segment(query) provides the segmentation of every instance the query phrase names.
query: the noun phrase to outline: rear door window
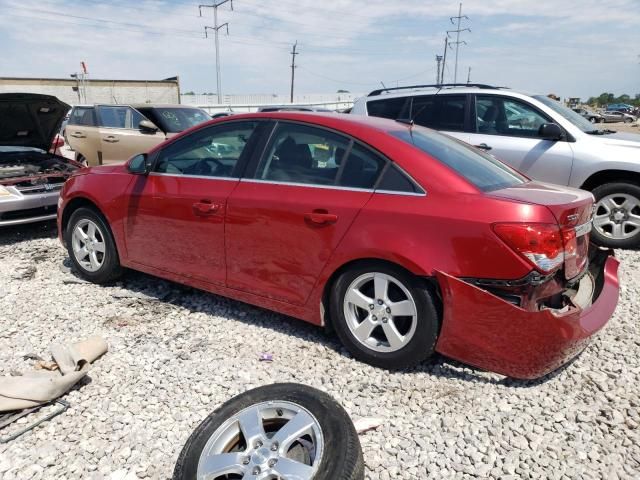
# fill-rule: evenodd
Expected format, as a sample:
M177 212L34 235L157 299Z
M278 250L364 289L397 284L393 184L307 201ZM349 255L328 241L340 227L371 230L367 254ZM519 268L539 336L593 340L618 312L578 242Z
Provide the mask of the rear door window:
M130 107L126 106L98 106L98 112L100 119L100 126L102 127L124 129L138 129L141 121L147 119L141 113Z
M414 97L411 110L411 117L417 125L419 125L439 130L452 131L465 131L465 121L467 102L467 95L428 95Z
M342 161L351 143L350 139L325 130L304 125L285 123L279 123L266 150L266 154L262 159L256 171L255 178L259 180L269 180L278 182L320 185L335 185Z
M95 112L93 107L75 107L69 118L68 125L88 126L96 126L95 116Z
M368 115L395 120L399 118L408 118L409 111L408 110L408 106L410 103L410 97L400 97L398 98L391 98L379 100L375 100L367 102L367 107Z
M369 189L373 188L386 162L386 160L377 155L368 149L354 143L346 162L345 166L339 177L338 185L347 187Z

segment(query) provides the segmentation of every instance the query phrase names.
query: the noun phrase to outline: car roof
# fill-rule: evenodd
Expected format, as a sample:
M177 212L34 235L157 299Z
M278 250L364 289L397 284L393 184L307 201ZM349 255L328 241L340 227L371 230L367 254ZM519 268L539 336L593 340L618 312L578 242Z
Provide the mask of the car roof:
M534 93L530 93L513 90L507 87L496 87L485 85L469 84L468 86L464 85L449 86L445 85L441 86L417 86L401 87L398 89L383 89L375 90L365 97L366 101L375 101L379 99L398 98L413 96L417 94L437 94L441 95L446 94L468 94L503 95L505 94L517 97L522 96L532 97L539 94Z
M354 135L370 133L375 131L379 133L387 133L393 131L399 131L409 129L409 125L393 120L377 117L330 113L318 112L294 111L280 111L276 112L262 112L239 114L212 120L193 128L199 128L204 125L255 119L280 120L286 120L314 124L319 126L337 130L345 133Z
M192 105L176 104L162 104L140 103L126 104L134 108L183 108L198 109L202 108Z

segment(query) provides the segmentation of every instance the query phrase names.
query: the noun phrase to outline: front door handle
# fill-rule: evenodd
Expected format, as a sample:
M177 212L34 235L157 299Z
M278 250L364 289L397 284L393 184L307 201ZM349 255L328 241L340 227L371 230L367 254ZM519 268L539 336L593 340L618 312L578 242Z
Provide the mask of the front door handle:
M72 134L69 135L75 138L86 138L86 135L85 135L80 132L75 132Z
M316 210L310 213L306 213L304 216L305 220L312 224L321 226L322 225L328 225L336 223L338 219L338 215L328 213L326 210Z
M107 137L102 140L109 143L116 143L120 140L113 136L107 136Z
M475 145L476 148L486 151L489 151L493 149L494 148L490 146L485 143L481 143L483 144Z
M204 200L200 202L194 203L192 206L193 211L196 216L209 216L214 215L221 209L221 205L219 204Z

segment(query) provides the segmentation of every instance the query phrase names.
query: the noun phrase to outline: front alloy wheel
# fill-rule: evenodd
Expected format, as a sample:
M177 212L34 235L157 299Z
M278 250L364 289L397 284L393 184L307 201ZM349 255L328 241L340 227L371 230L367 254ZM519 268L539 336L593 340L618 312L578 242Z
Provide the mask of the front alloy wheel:
M88 219L82 219L76 224L72 234L72 247L74 256L77 262L81 265L83 269L89 272L97 272L102 266L105 259L106 244L104 239L104 235L97 224Z
M95 283L107 283L117 278L121 273L121 269L118 254L110 228L102 215L92 208L82 207L74 211L69 218L65 232L65 241L70 259L75 271L83 278Z

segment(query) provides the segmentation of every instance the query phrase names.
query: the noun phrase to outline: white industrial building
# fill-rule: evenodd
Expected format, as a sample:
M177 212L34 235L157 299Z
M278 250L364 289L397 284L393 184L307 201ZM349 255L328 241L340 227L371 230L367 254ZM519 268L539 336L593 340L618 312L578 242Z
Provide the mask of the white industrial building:
M163 80L115 80L87 79L83 81L75 78L34 78L0 77L0 93L36 93L52 95L71 105L100 103L107 104L147 103L176 104L180 103L180 86L178 76Z

